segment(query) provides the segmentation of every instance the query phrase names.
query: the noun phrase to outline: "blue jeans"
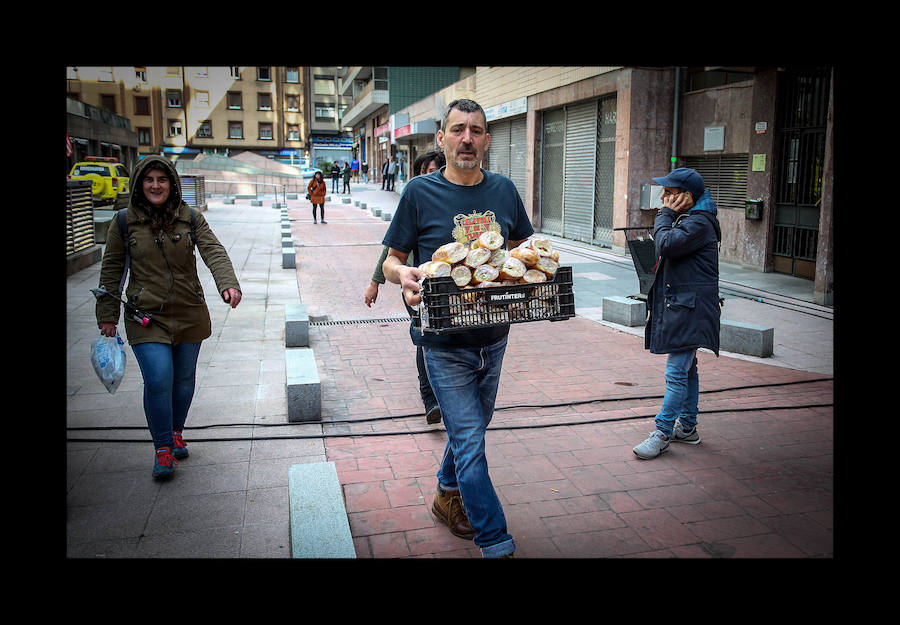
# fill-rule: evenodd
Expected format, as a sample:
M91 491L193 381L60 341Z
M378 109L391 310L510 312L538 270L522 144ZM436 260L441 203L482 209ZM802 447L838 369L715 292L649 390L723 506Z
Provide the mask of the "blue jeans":
M684 429L688 431L697 425L699 389L699 380L697 370L696 348L690 350L668 353L665 372L666 389L661 409L655 420L656 428L661 431L667 436L671 437L676 419L680 419Z
M148 425L156 448L173 446L172 432L183 429L194 392L196 368L201 342L171 345L166 343L142 343L131 346L140 367L144 382L143 404Z
M492 418L507 341L506 337L487 347L439 349L425 347L424 355L428 377L441 410L443 421L449 437L437 476L439 485L446 490L459 490L468 519L475 532L474 542L481 548L484 557L492 558L513 553L516 548L512 536L507 533L506 519L490 478L485 455L485 431Z

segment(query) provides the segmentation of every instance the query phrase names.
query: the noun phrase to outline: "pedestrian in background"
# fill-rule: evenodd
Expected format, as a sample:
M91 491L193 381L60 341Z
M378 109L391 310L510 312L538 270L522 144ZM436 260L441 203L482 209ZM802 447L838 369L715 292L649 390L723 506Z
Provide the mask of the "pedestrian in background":
M351 161L351 169L354 182L359 182L359 176L360 164L358 159L355 156Z
M314 224L317 224L316 213L316 208L319 207L321 220L323 224L327 224L324 217L324 203L327 190L327 184L324 179L324 174L320 171L316 171L312 179L308 185L308 191L307 195L312 205L312 212Z
M416 345L416 360L420 393L425 410L427 424L435 424L441 422L441 411L430 384L424 362L423 348ZM424 175L436 171L445 165L445 159L442 150L432 150L418 157L414 162L413 175ZM377 299L379 286L385 283L385 279L382 266L387 256L389 248L385 246L375 268L371 280L364 293L364 301L369 308ZM415 253L411 251L407 260L407 265L415 266ZM401 298L411 318L415 311L407 304L401 292Z
M700 443L697 425L699 386L696 352L698 348L707 348L719 355L720 313L718 251L721 233L716 206L699 173L692 169L680 168L663 177L652 178L653 182L664 187L663 205L654 223L653 236L657 258L654 282L648 294L647 307L650 315L645 328L645 348L656 354L667 354L665 373L666 388L661 409L655 420L656 429L645 440L632 450L640 459L651 459L668 450L669 442Z
M437 490L431 511L459 537L472 537L485 558L511 557L515 551L514 538L508 533L505 515L491 480L485 456L485 432L492 418L509 331L509 324L439 335L419 332L411 323L409 332L415 344L423 346L428 377L439 404L448 439L437 475ZM416 306L420 300L418 280L425 275L419 268L406 265L410 252L420 261L430 259L437 248L454 240L454 217L459 214L475 216L481 232L461 234L461 238L476 237L487 229L501 234L511 250L535 232L512 180L480 168L491 141L483 108L472 100L455 100L448 105L436 138L445 152L447 166L433 174L415 177L406 184L383 243L391 248L383 266L385 278L402 286L407 305Z
M152 477L159 479L172 477L177 461L189 456L182 434L194 393L197 361L202 341L211 335L211 320L196 268L195 247L210 270L222 299L234 309L240 302L242 295L231 261L201 213L195 212L192 228L192 210L182 198L181 183L174 165L162 156L150 155L139 161L131 175L132 186L126 211L128 239L123 240L115 217L110 223L100 273L100 287L111 293L120 293L125 267L126 244L129 248L128 283L124 295L130 303L152 315L146 327L126 317L125 331L143 377L143 408L155 450ZM121 301L113 297L99 297L96 303L95 315L102 336L116 336Z
M368 175L369 167L367 161L363 160L362 167L363 181L368 184Z
M394 191L394 185L397 168L397 164L395 156L391 155L389 159L388 164L387 177L388 181L387 188L388 191Z
M381 169L382 179L382 190L385 190L385 186L388 180L388 176L389 160L385 160L383 164Z
M350 180L352 175L352 171L350 167L349 163L345 162L344 166L344 170L342 172L343 183L343 187L341 193L350 193Z
M332 182L332 192L337 194L337 190L341 172L338 161L335 161L332 166L331 170Z

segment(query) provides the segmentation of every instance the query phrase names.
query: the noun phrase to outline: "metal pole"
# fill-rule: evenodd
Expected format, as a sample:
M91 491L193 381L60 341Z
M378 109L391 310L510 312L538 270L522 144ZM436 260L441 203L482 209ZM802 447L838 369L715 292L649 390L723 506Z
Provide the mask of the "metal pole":
M680 67L676 66L675 69L675 82L673 127L670 166L670 171L674 170L677 156L677 140L679 120L680 86Z

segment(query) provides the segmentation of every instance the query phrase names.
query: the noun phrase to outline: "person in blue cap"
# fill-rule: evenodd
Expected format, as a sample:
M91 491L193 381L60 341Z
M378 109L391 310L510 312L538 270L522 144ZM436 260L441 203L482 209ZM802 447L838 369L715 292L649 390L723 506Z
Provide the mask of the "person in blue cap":
M656 354L667 354L665 373L666 388L661 409L654 420L656 428L646 440L632 449L640 459L651 459L668 450L670 441L697 444L700 440L697 424L699 385L696 352L701 347L719 354L720 312L718 254L721 231L717 216L717 208L699 173L690 168L677 168L667 176L652 178L653 182L664 187L663 204L655 221L653 233L657 258L654 283L648 294L647 303L649 318L645 328L645 348Z

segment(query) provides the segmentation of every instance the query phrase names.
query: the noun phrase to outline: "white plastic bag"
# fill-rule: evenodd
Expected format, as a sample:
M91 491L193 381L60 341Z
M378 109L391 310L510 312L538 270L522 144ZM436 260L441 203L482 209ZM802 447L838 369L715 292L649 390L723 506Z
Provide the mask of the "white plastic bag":
M118 387L124 375L126 363L126 354L123 348L124 342L117 332L116 337L107 337L100 334L93 342L91 348L91 362L97 375L110 394L114 394Z

